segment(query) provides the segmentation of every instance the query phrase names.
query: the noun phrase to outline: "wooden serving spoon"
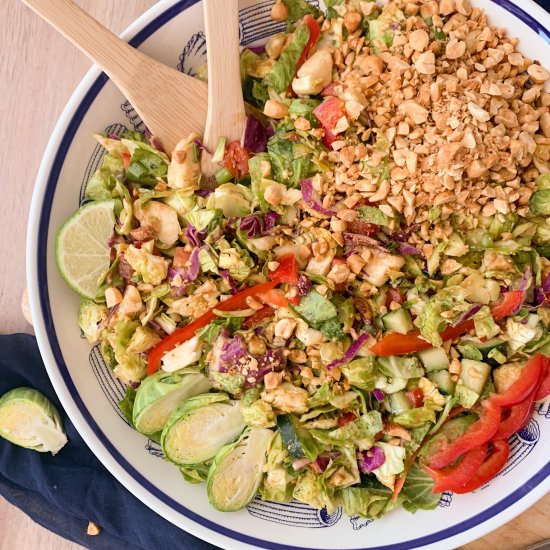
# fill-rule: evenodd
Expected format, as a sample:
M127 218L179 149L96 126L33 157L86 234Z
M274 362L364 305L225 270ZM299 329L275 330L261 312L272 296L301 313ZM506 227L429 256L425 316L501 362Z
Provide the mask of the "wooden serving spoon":
M221 138L225 138L228 143L241 140L244 131L246 118L240 75L240 60L238 0L203 0L208 68L208 107L203 144L207 150L201 153L201 171L207 177L211 176L220 168L212 163L212 156Z
M21 0L101 67L132 105L150 131L162 144L167 153L171 153L177 143L193 131L203 136L205 126L207 107L207 94L206 83L173 69L143 54L120 39L70 0ZM221 37L227 32L230 22L226 21L213 32L219 32ZM218 87L222 82L222 64L215 64L221 75L217 77ZM215 49L216 42L211 40L215 55L224 56L224 52ZM224 96L229 94L229 82L226 83ZM221 5L229 2L216 0L216 4ZM209 77L213 74L209 69ZM215 83L217 75L213 75ZM225 125L221 127L225 132Z

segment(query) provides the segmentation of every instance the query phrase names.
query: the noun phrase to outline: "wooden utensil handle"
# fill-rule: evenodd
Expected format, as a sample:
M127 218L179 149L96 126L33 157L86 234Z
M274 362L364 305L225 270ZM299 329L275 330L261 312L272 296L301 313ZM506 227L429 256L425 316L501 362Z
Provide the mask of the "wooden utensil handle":
M205 25L207 30L206 41L208 56L208 98L209 106L206 124L205 146L213 151L219 138L224 137L229 141L240 140L242 136L244 112L240 73L239 54L239 28L238 5L237 0L204 0L204 9Z
M124 42L84 11L71 0L21 0L25 4L38 14L102 68L113 80L117 81L117 75L121 74L121 61L124 60L125 66L122 73L131 73L140 63L140 56L139 52ZM121 82L125 86L127 82Z

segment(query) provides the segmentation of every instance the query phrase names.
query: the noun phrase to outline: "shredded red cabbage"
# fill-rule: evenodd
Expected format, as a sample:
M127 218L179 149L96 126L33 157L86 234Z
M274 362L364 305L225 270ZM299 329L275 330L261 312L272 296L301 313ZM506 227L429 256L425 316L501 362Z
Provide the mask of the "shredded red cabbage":
M468 310L461 315L459 317L453 324L453 328L454 327L460 324L469 319L478 312L482 308L482 304L475 304Z
M244 148L254 153L261 153L267 151L267 142L268 138L266 130L258 119L252 115L248 115L246 121L242 142Z
M384 401L385 395L383 391L377 388L375 389L374 389L372 393L375 398L378 402L380 402Z
M550 292L550 271L547 276L545 281L543 282L542 287L543 292L548 293L546 292Z
M350 362L355 356L358 352L362 345L367 341L370 336L368 333L363 333L365 334L360 335L356 341L347 349L343 357L339 359L333 361L327 365L327 369L330 370Z
M530 266L526 265L524 269L524 274L518 290L524 291L528 290L527 289L530 285L532 277L532 271Z
M537 286L534 290L534 300L533 304L534 308L537 308L545 304L546 299L546 296L543 287Z
M341 456L342 453L338 451L334 451L330 452L324 452L317 457L315 461L320 471L323 472L326 470L331 461L336 459Z
M198 196L205 197L209 196L213 191L213 189L208 189L202 188L194 191L194 194Z
M243 338L238 334L231 338L226 340L222 348L220 356L220 363L224 366L226 371L231 366L236 366L239 360L249 355L248 351ZM220 372L223 372L220 368Z
M357 453L357 460L359 468L362 473L368 474L372 472L381 466L385 463L385 455L383 450L378 447L374 446L367 451L361 453Z
M200 248L194 248L189 258L188 265L186 268L177 268L171 267L168 271L168 275L169 283L172 288L172 293L176 296L182 296L185 292L189 283L197 279L200 273L200 264L198 256ZM179 276L179 280L175 279Z
M246 48L258 55L265 53L265 45L259 45L255 46L247 46Z
M277 223L279 218L279 213L272 211L268 211L264 216L264 229L261 235L268 235L271 230L275 227Z
M156 321L152 320L147 323L147 326L153 330L159 337L163 338L168 335L167 334L164 330Z
M298 293L299 296L302 297L306 295L311 289L313 285L313 283L306 275L302 274L300 274L297 285Z
M113 133L109 133L108 136L109 139L120 141L121 139L122 138L118 135Z
M413 232L419 228L419 224L413 224L403 229L399 229L398 231L394 231L390 236L391 240L396 241L403 242L407 241Z
M418 255L422 256L422 252L417 248L405 242L397 242L397 248L400 254L405 255Z
M201 246L208 233L206 229L199 232L192 224L188 224L184 235L192 246L197 247Z
M105 328L106 328L112 318L116 312L120 304L115 304L117 305L112 306L109 310L108 316L104 320L100 322L98 326L98 330L101 331Z
M218 367L219 372L226 372L230 370L242 371L244 366L250 365L250 363L256 362L256 369L249 369L246 377L255 379L244 387L252 387L268 373L277 370L281 370L284 366L286 361L283 349L269 350L263 355L253 355L249 353L244 340L241 335L237 334L232 339L227 338L222 347L220 355L220 359Z
M240 219L239 228L247 233L247 238L255 238L255 237L268 235L271 230L276 224L278 220L279 214L273 211L270 211L263 216L259 214L251 214Z
M325 215L330 216L335 215L336 211L324 208L318 200L316 199L313 187L313 182L309 179L304 179L300 181L300 185L304 202L310 207L314 210Z
M199 139L195 139L193 143L197 148L206 152L209 154L211 154L210 152L205 146Z
M222 270L220 271L220 275L229 285L231 294L235 295L237 293L237 289L233 278L229 273L227 270Z
M262 216L258 214L252 214L241 218L239 226L241 230L246 232L248 238L253 238L257 237L263 233L264 225L264 221Z
M162 152L166 152L163 148L162 144L160 140L150 132L150 131L146 126L144 134L145 132L146 143L151 146L157 150Z

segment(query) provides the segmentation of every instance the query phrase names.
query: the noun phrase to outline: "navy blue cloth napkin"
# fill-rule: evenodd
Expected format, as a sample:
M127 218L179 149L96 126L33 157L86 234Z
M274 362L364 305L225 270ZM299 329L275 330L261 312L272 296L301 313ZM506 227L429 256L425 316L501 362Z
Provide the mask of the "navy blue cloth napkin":
M110 474L88 448L63 410L47 375L34 337L26 334L0 335L0 396L15 387L28 386L39 390L55 404L62 415L68 439L66 446L55 456L22 448L0 438L0 494L42 526L65 538L91 549L110 550L163 550L167 548L182 550L216 550L217 547L198 539L175 526L155 513L135 497ZM89 520L98 523L102 528L99 535L91 536L86 534ZM182 491L186 482L182 478Z

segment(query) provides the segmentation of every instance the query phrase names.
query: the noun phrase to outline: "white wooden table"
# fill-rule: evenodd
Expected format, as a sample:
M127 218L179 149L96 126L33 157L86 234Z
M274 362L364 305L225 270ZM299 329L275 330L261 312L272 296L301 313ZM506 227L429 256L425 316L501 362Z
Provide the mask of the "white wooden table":
M54 125L73 90L91 65L86 58L17 0L0 0L0 184L2 198L0 252L0 333L29 332L33 330L24 319L20 307L21 296L25 287L25 242L28 211L34 182L42 155ZM550 494L532 508L496 532L464 547L468 550L516 550L546 538L550 538ZM19 511L0 498L0 550L62 550L79 547L59 538L33 523ZM80 5L116 32L120 32L138 16L155 3L155 0L79 0Z

